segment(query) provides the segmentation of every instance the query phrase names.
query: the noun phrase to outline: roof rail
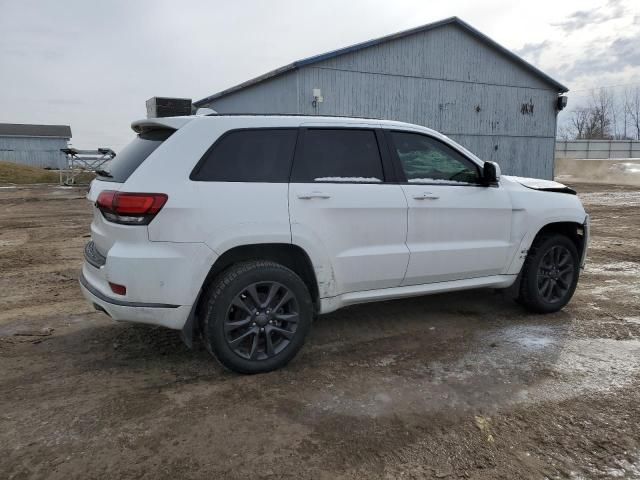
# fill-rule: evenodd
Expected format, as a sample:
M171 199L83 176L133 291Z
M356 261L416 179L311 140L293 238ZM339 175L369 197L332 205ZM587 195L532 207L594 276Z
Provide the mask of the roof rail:
M386 119L375 117L366 117L350 115L310 114L290 113L211 113L204 116L251 116L264 117L268 116L285 117L304 117L331 118L348 118L370 120L384 120Z

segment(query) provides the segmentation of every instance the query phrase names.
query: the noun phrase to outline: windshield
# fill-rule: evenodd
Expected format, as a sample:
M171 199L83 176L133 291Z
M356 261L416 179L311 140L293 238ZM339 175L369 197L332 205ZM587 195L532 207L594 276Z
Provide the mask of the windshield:
M116 156L105 169L97 172L97 178L100 180L120 183L124 183L130 176L144 161L148 157L175 131L164 129L141 133L120 152Z

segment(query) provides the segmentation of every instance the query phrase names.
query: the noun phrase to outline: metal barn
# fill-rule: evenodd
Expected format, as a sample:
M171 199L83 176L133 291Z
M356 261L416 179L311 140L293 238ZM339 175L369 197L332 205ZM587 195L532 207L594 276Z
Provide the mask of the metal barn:
M12 124L0 123L0 161L6 161L31 166L57 169L66 167L66 155L60 150L68 147L68 142L72 136L70 126L62 125L48 125Z
M220 113L293 113L315 115L338 115L393 119L427 126L448 135L484 159L500 162L503 173L552 179L556 128L556 116L563 99L559 97L567 88L458 18L453 17L444 20L295 62L238 85L195 102L195 106L212 108Z

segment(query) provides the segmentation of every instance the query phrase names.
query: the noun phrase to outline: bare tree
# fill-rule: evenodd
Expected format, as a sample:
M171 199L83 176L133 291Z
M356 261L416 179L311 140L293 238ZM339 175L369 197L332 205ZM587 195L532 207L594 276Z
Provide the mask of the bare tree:
M571 126L565 125L563 125L558 127L558 131L556 137L559 140L566 141L571 140L575 138L575 135L574 130L572 124Z
M590 118L588 124L588 138L597 139L607 139L611 138L612 117L614 108L614 96L612 92L604 88L600 88L599 90L592 92L589 108L590 112Z
M629 122L634 132L635 139L640 140L640 87L636 87L632 92L625 92L625 103L624 108L627 113L629 118Z
M591 91L589 100L586 105L576 108L570 112L569 123L562 135L572 137L576 139L627 139L631 136L640 140L640 87L631 92L625 92L623 99L621 95L616 95L614 89L604 87L599 89ZM628 132L631 127L633 135Z
M585 136L590 117L590 108L579 108L575 109L571 112L571 129L573 132L573 136L577 139L582 139L589 138Z
M621 139L631 139L628 134L629 120L629 116L630 110L628 107L630 93L628 89L625 89L623 96L623 99L621 104L622 118L622 130Z

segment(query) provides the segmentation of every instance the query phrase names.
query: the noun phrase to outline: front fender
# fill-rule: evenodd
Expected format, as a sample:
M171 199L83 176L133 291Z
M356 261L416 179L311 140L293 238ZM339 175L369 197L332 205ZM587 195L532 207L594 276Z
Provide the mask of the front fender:
M518 274L520 271L528 253L536 237L541 230L548 225L556 223L573 223L579 226L583 226L588 225L588 216L584 211L578 212L572 209L564 209L547 213L549 214L542 217L536 216L530 217L526 225L526 230L512 260L505 273L508 274ZM585 228L585 235L589 234ZM581 258L581 265L585 261ZM586 253L586 244L583 252Z

